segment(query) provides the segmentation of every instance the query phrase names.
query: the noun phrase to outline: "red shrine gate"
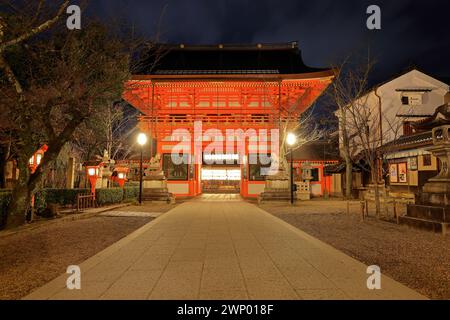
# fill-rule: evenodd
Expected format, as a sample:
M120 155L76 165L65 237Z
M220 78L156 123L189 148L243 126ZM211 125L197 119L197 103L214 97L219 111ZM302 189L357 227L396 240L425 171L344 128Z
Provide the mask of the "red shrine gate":
M169 191L178 196L193 196L206 192L234 192L246 197L255 197L264 191L265 178L260 169L271 165L258 160L271 153L278 154L278 134L278 129L287 121L295 122L301 114L310 106L332 81L333 70L308 68L303 64L296 42L285 45L231 46L166 46L167 51L153 69L134 75L127 84L123 98L142 112L139 127L156 141L156 150L152 151L161 155L163 168L168 182ZM172 154L178 154L180 145L189 158L185 163L174 163ZM250 131L256 132L256 141L237 133ZM267 142L273 138L277 140L277 147ZM220 147L210 149L212 142Z

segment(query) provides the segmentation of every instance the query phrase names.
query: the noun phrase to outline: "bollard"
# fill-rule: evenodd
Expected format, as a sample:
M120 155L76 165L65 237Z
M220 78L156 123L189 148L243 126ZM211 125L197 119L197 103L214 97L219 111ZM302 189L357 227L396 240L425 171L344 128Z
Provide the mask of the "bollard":
M369 215L369 205L368 200L365 200L365 210L366 208L365 216L368 217Z
M399 217L397 211L396 202L394 198L393 204L393 208L394 218L396 219L396 223L399 224Z
M360 202L361 206L361 220L364 221L365 210L366 202L364 201L362 201Z

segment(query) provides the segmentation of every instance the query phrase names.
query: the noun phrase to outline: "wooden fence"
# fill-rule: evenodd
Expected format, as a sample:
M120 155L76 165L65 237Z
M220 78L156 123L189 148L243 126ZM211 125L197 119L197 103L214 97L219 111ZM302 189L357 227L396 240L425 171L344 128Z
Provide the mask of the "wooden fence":
M78 194L77 197L77 211L79 212L89 208L95 208L96 206L95 198L94 194Z

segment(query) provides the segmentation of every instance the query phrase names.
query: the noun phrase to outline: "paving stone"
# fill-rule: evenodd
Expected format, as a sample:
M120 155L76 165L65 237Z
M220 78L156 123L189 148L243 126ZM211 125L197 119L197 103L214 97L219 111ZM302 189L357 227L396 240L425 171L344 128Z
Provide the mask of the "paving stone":
M323 289L319 290L315 289L307 289L305 290L296 290L297 294L304 300L349 300L350 298L343 292L337 289L327 289L323 290Z
M218 291L219 290L207 291L202 291L201 289L199 299L204 300L248 300L249 298L247 292L244 290L237 290L239 291L234 290Z
M246 281L248 291L250 299L255 300L299 300L300 298L288 283L282 279L273 280L255 279Z
M65 288L49 298L55 300L86 300L90 299L94 300L99 299L102 294L108 289L112 282L84 282L82 281L80 290L70 290Z
M129 270L113 283L111 287L109 287L107 291L102 294L101 299L110 300L145 300L149 295L153 288L156 284L162 272L146 271Z
M382 290L372 291L367 288L366 266L316 239L291 226L253 205L235 198L218 196L185 202L171 210L134 233L81 264L82 274L82 291L70 291L64 288L67 275L63 275L34 292L26 298L33 299L235 299L281 300L289 299L420 299L424 297L387 277L382 277Z
M171 257L171 255L163 254L145 254L137 261L131 266L129 270L140 271L148 271L153 270L157 271L160 270L164 270L168 264Z

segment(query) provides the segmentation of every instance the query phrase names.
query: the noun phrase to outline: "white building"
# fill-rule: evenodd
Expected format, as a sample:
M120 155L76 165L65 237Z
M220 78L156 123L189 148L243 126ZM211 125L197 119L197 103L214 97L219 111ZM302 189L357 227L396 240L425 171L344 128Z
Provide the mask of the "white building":
M379 84L351 104L346 110L346 126L349 139L350 155L353 161L357 162L363 150L382 150L384 159L388 161L390 166L392 162L405 162L405 154L397 149L396 142L399 138L403 138L416 134L409 123L424 119L433 115L437 108L450 101L449 85L418 70L414 69L386 82ZM387 181L391 186L400 185L420 187L419 175L414 173L418 170L413 166L406 166L404 170L408 170L407 181L394 182L388 177ZM370 173L363 170L357 170L353 175L353 191L363 191L365 186L371 183ZM422 155L430 153L425 150L412 150L407 154L420 162ZM341 118L339 122L340 145L341 155L343 148L342 130L343 122ZM435 159L431 159L429 170L436 170ZM341 115L339 110L335 114L339 119ZM384 166L384 173L388 175L388 169ZM341 167L341 174L346 169ZM356 112L351 112L350 109L356 109ZM345 188L345 183L343 178L343 188ZM420 133L417 137L420 141Z
M352 155L356 155L361 151L363 146L371 144L371 150L393 141L404 135L409 135L413 133L411 128L408 122L420 120L433 115L436 109L445 103L449 96L450 89L449 85L415 69L396 78L376 86L370 91L356 101L358 112L358 116L347 111L347 129L350 140L351 151ZM367 123L367 128L370 132L371 141L361 142L360 136L357 131L363 130L361 123ZM340 146L342 149L342 121L340 121ZM338 109L336 116L340 117L340 113ZM360 120L364 117L364 121Z

